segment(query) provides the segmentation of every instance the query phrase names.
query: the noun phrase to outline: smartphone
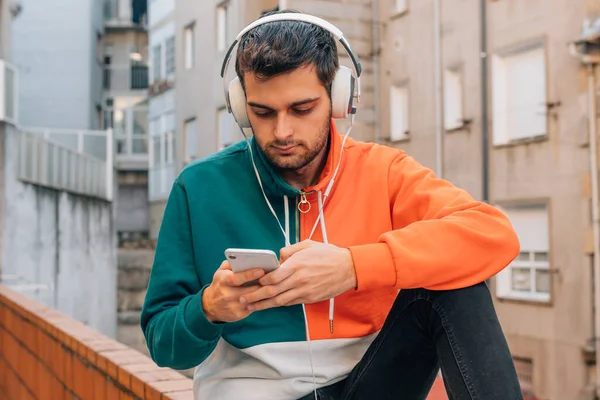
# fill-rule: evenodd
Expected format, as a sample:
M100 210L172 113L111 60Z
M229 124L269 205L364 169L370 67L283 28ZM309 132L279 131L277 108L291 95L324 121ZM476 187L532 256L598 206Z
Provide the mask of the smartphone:
M225 251L225 256L231 267L234 272L240 272L257 268L263 269L267 273L279 268L279 260L276 254L270 250L246 249L241 249L231 248L226 250Z

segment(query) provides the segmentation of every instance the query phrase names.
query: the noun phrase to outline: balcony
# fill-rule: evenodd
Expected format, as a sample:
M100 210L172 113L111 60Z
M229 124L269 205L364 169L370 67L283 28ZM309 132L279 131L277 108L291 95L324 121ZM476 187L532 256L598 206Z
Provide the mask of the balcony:
M117 93L133 92L138 91L144 91L149 88L148 79L148 65L143 65L134 64L132 65L124 65L120 66L114 65L105 65L103 73L103 86L104 90Z
M171 369L159 367L146 356L89 328L83 324L0 285L0 398L5 399L124 399L193 400L192 380Z
M104 3L104 14L105 28L121 30L126 29L134 29L147 30L147 0L106 0Z
M36 128L21 128L18 134L18 157L17 175L19 180L33 184L72 193L94 197L109 201L113 201L113 133L110 129L105 131L67 130Z
M147 171L149 159L148 156L148 109L146 103L142 103L131 106L120 108L108 108L105 112L105 124L113 128L114 132L115 146L115 165L118 171Z

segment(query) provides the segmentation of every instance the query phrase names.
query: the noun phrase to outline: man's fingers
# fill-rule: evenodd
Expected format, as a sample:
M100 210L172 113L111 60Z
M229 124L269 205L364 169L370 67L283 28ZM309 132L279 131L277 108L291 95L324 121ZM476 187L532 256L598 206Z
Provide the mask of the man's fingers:
M284 280L291 276L296 270L290 266L280 266L280 267L262 277L258 282L262 285L275 285L280 283Z
M286 285L285 282L279 285L275 285L263 286L253 292L244 294L245 295L240 296L240 302L243 304L250 304L274 297L291 288L291 285Z
M302 303L299 300L297 290L288 290L274 297L250 304L246 308L247 310L253 312L267 309L272 308L292 305Z
M280 250L280 262L282 263L294 254L299 251L303 250L312 246L317 242L310 240L305 240L292 245L285 247Z
M246 283L251 282L260 278L264 276L264 269L252 269L245 271L231 274L228 282L230 286L240 286Z

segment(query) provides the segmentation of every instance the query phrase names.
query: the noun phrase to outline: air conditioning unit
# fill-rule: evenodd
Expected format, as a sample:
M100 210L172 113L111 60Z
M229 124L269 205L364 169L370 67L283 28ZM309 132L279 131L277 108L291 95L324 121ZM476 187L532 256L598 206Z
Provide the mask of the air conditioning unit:
M0 121L7 122L17 125L18 120L18 71L13 65L1 59L0 60Z

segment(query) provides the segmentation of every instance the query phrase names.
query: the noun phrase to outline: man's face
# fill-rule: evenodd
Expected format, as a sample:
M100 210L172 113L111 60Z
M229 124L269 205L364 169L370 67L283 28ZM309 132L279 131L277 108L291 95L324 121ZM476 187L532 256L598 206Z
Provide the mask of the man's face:
M318 77L315 69L311 67L303 67L288 73L277 76L264 81L258 80L253 73L246 73L244 78L246 90L248 116L253 128L255 139L271 164L282 170L298 170L308 165L325 149L330 129L331 106L328 94Z

